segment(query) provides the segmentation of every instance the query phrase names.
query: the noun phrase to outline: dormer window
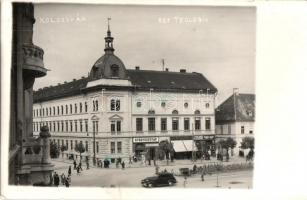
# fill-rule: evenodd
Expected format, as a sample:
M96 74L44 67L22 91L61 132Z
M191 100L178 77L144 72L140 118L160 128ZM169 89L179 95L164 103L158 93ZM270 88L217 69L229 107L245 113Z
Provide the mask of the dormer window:
M111 68L111 76L114 77L119 77L119 66L117 65L112 65Z

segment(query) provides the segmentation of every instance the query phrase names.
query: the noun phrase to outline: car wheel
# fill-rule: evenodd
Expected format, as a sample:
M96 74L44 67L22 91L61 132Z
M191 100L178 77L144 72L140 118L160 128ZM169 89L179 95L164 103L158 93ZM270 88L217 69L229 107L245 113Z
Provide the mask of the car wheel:
M169 186L173 186L174 184L174 182L170 181L168 181Z

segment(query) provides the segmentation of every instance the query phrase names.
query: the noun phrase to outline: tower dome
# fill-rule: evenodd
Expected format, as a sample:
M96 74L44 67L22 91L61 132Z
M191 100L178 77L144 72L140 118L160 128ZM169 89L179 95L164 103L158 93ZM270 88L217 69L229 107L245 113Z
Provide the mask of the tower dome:
M91 69L89 77L92 79L109 78L127 79L127 74L125 66L121 59L114 55L113 41L114 39L111 35L111 33L109 23L110 18L108 18L108 27L107 36L103 39L105 39L105 54L98 59L95 63Z

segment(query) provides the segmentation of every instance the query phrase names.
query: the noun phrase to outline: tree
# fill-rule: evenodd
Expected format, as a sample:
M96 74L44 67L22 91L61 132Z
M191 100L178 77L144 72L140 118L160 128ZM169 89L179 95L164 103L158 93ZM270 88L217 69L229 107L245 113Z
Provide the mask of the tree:
M80 142L76 144L75 149L75 151L79 153L80 155L80 162L81 160L81 154L85 152L85 148L82 142L80 140Z
M167 162L167 164L168 164L170 157L172 161L173 160L172 158L174 153L174 151L172 143L171 143L167 140L164 140L160 141L159 145L159 149L164 152Z
M53 158L57 158L59 155L59 148L57 144L52 141L51 140L50 147L50 157Z
M241 144L241 148L243 149L247 149L254 150L254 137L244 137L242 140Z
M233 138L229 137L225 139L220 139L222 140L218 141L218 144L221 148L226 150L226 157L227 155L226 159L229 158L229 152L228 154L229 149L230 149L234 150L233 149L237 144L237 143Z
M62 158L65 150L66 151L68 148L66 145L62 145L60 148L60 149L62 153Z

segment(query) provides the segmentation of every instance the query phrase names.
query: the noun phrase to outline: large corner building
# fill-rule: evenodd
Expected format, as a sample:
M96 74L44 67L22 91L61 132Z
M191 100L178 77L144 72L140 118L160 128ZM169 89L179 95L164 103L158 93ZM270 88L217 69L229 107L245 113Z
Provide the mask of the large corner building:
M154 157L159 142L163 140L172 141L176 154L196 150L195 140L210 140L214 149L215 123L215 97L218 90L200 73L190 73L183 69L177 72L172 72L167 69L163 71L143 70L138 67L134 69L127 69L123 61L114 54L113 38L109 27L105 39L105 54L100 57L89 70L89 76L54 86L46 87L34 92L33 121L33 128L34 134L38 134L41 126L48 125L51 135L51 140L61 146L67 146L68 148L65 154L77 155L74 149L75 145L81 141L85 147L86 151L83 155L98 159L111 158L126 158L134 154L139 155L148 151L150 156Z

